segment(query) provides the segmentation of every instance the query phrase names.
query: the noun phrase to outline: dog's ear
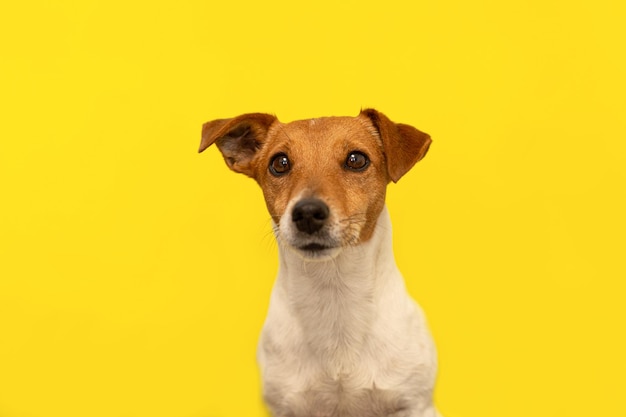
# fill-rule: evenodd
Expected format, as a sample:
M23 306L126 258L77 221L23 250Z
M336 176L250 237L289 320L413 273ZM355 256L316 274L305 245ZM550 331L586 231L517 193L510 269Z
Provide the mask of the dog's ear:
M361 111L361 115L368 117L380 135L383 145L387 169L390 180L396 182L420 160L425 156L432 141L429 135L409 125L403 124L397 124L388 119L385 115L373 109L366 109Z
M277 120L275 116L262 113L251 113L228 119L221 119L208 122L203 125L201 142L199 152L203 151L214 142L222 154L227 165L232 170L252 177L254 173L251 162L258 149L262 146L270 126Z

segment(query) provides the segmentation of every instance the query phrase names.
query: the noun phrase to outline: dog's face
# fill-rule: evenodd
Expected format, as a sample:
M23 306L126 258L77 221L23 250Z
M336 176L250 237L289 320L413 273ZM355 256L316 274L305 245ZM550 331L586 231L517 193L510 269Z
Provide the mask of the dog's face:
M215 142L222 153L227 164L231 169L254 178L262 188L268 210L277 227L277 238L307 258L321 258L335 255L344 247L353 246L368 240L373 234L377 219L384 205L386 186L390 180L395 182L426 154L430 143L429 136L408 125L396 124L374 110L366 110L356 117L333 117L305 120L282 124L274 116L263 114L249 114L230 119L212 121L204 125L200 152Z

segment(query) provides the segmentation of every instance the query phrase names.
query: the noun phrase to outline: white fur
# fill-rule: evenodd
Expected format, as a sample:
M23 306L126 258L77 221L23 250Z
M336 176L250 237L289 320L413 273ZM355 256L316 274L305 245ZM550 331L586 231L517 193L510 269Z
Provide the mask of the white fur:
M268 315L260 339L258 355L263 381L265 399L275 417L434 417L438 415L432 403L432 393L436 372L436 352L422 311L406 292L403 279L396 266L392 250L391 225L388 213L385 207L378 218L374 234L367 242L335 251L326 257L315 259L305 258L283 240L281 233L292 233L282 221L278 233L280 267L271 297ZM291 216L285 215L283 219L289 225Z

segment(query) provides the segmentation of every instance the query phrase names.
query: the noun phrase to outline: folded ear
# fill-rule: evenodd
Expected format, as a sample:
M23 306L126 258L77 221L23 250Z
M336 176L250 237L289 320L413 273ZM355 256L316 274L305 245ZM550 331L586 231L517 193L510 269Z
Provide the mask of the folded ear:
M251 113L228 119L221 119L208 122L203 125L201 142L199 152L203 151L214 142L222 154L226 163L231 170L251 176L254 174L251 163L254 156L263 143L269 128L277 118L272 115L260 113Z
M373 109L364 109L360 114L369 118L378 132L382 141L389 178L395 183L420 160L425 156L432 141L429 135L409 125L403 124L397 124L388 119L385 115Z

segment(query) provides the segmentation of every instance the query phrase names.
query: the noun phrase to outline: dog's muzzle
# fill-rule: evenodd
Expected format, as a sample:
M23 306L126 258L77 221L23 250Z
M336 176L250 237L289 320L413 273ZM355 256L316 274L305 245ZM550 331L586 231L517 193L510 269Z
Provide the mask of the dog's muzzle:
M341 247L341 241L335 236L336 232L336 225L333 225L331 217L331 210L327 204L321 199L313 197L307 197L296 202L291 210L290 215L284 217L286 224L283 225L285 241L291 246L299 251L301 255L307 258L316 258L320 259L336 255Z
M328 206L321 200L313 198L308 198L300 201L295 205L292 211L291 218L298 230L311 235L319 231L326 223L329 217L330 212Z

